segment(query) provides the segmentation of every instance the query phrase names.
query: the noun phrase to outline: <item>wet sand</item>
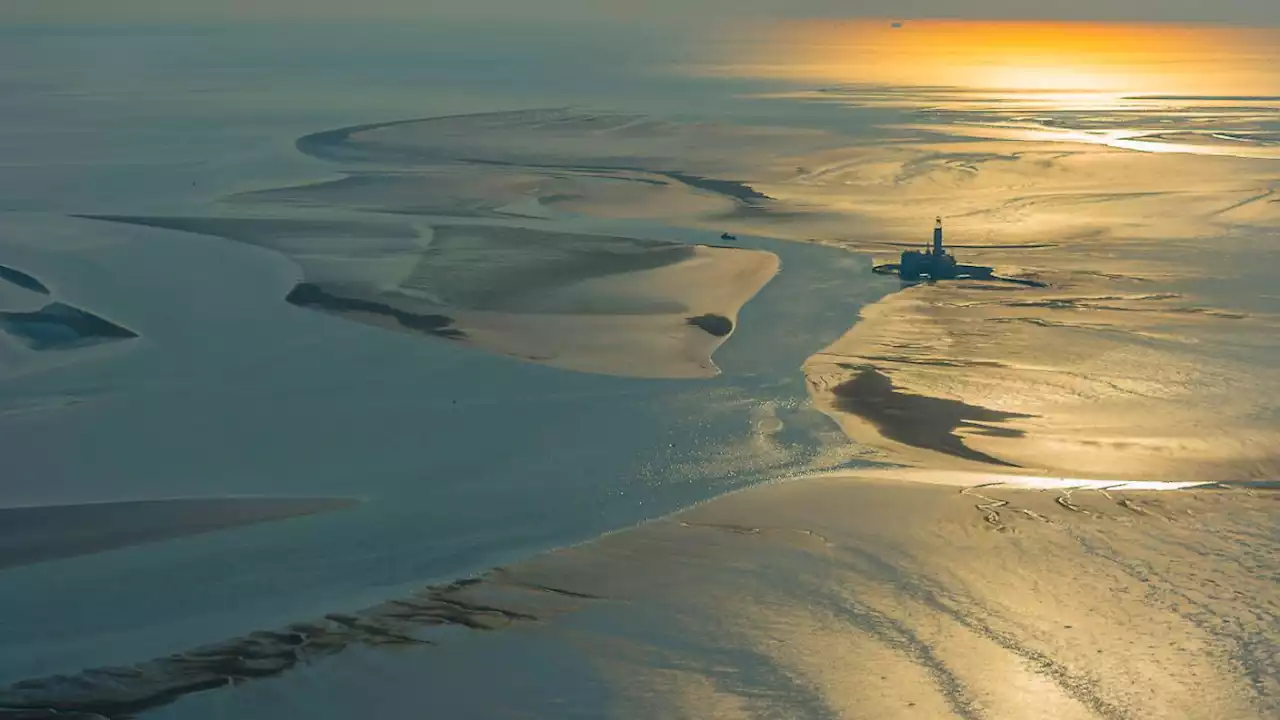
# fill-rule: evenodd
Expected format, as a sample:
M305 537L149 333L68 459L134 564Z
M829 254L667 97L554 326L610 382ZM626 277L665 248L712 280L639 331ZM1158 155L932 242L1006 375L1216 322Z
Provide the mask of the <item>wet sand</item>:
M805 362L805 372L814 405L829 413L854 440L882 449L887 459L925 467L962 467L974 462L1014 465L1044 472L1103 478L1225 481L1274 478L1280 466L1275 425L1267 421L1269 390L1280 378L1262 363L1273 337L1274 318L1207 306L1155 283L1077 278L1045 288L1011 288L966 282L907 288L863 310L861 320L843 337Z
M619 602L601 613L622 619L633 617L625 603L637 600L673 624L665 630L631 636L636 652L608 658L606 641L578 640L578 647L596 648L635 717L839 716L992 718L1025 716L1032 702L1037 714L1058 718L1265 718L1280 710L1280 679L1276 662L1280 636L1275 491L1193 489L1161 492L1054 489L1035 491L1000 485L998 475L964 489L914 484L910 474L869 479L847 476L803 481L744 491L650 526L530 564L523 577L600 595ZM729 664L686 662L706 652L708 657L739 655Z
M449 340L526 360L583 372L651 378L705 378L719 374L711 355L731 334L739 311L779 270L775 254L756 250L708 247L653 239L599 236L507 226L461 225L438 222L417 226L399 222L318 221L295 219L91 216L95 219L221 237L274 250L297 262L305 278L283 299L291 304L367 324Z
M535 663L546 663L554 687L581 688L602 681L610 700L599 708L581 694L572 706L577 716L603 712L622 717L844 716L982 718L1023 716L1032 697L1039 711L1056 718L1267 718L1280 708L1276 648L1280 646L1280 599L1273 590L1280 548L1275 489L1211 487L1160 490L1161 484L1094 484L990 474L915 479L910 470L833 475L744 490L653 523L364 610L272 630L129 668L94 670L74 678L33 680L0 692L0 707L39 707L120 717L178 702L159 716L200 718L235 712L345 718L371 693L390 706L484 717L516 705L534 717L557 713L540 692L515 681ZM356 647L398 648L393 665L413 672L374 670ZM281 692L259 678L295 677L325 693ZM440 629L502 630L481 645Z

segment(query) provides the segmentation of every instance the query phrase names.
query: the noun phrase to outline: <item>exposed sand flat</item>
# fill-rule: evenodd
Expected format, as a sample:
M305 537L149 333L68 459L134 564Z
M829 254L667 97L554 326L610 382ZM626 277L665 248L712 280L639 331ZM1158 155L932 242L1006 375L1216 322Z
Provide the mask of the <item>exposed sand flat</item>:
M15 566L99 552L233 527L339 509L355 504L355 500L339 498L197 498L193 499L147 500L67 505L0 508L0 568Z
M1206 112L1153 109L1100 114L1048 109L1033 122L996 106L951 110L937 123L909 128L923 134L909 142L856 146L815 154L791 181L761 185L783 208L808 203L833 215L777 223L764 213L744 222L806 228L823 241L876 253L883 263L896 260L904 237L926 238L922 208L946 217L948 239L961 261L994 266L998 274L1035 280L1049 287L1032 289L971 282L908 289L866 309L850 333L805 363L813 398L855 438L910 464L956 466L979 461L1097 477L1227 480L1274 477L1280 469L1273 400L1280 386L1273 358L1278 346L1276 305L1260 297L1268 281L1252 267L1265 262L1280 204L1274 201L1275 159L1236 153L1172 153L1104 141L1127 127L1164 126L1203 136ZM1214 117L1211 124L1250 126L1277 120L1270 111L1245 117ZM1078 138L1043 124L1076 127L1094 134ZM889 384L878 390L870 381L882 375ZM836 228L837 217L859 217Z
M247 712L326 718L348 717L373 695L385 706L489 717L515 706L530 717L560 717L564 707L517 678L540 662L539 678L562 687L607 686L609 700L597 708L596 693L577 696L575 711L625 717L758 717L995 718L1037 716L1086 720L1221 718L1263 720L1280 711L1280 611L1276 490L1185 488L1159 484L1080 487L1076 481L1059 483L997 475L918 479L908 470L811 478L738 492L664 519L493 571L479 580L433 588L378 606L240 638L129 668L102 669L67 678L34 679L0 692L0 707L39 707L123 717L178 701L163 717L200 718ZM520 627L477 644L434 632L440 625L489 630ZM277 675L298 678L291 693L249 680ZM358 647L384 648L382 657L338 652ZM238 682L214 683L218 672Z
M830 133L796 128L704 123L676 122L653 116L568 109L537 109L422 118L342 128L304 136L297 141L298 150L315 157L349 163L373 163L395 167L418 167L446 162L480 163L550 169L627 169L684 175L680 180L705 185L710 178L716 178L709 189L740 194L746 191L739 180L723 177L722 172L745 169L745 153L795 152L840 146L842 140Z
M967 243L1010 247L1047 243L1073 251L1123 247L1142 241L1159 241L1167 251L1169 243L1216 237L1232 226L1263 230L1276 219L1277 205L1267 202L1277 160L1144 152L1048 139L1033 141L1011 131L1008 137L955 139L939 137L889 145L855 145L796 158L792 175L755 184L776 200L767 212L741 218L743 224L760 232L784 233L788 237L844 243L854 247L873 247L881 241L917 237L921 220L933 213L947 217L954 230L964 229ZM990 253L995 261L1054 267L1066 253ZM801 217L791 217L785 210L806 210ZM967 133L967 126L953 126L957 134ZM1168 264L1169 257L1150 257Z
M501 112L391 122L316 133L298 140L301 151L348 166L352 175L336 182L248 195L255 201L420 213L545 216L561 211L604 217L649 217L714 229L728 229L799 240L815 240L868 249L916 235L922 219L938 213L971 228L969 242L994 247L981 264L1081 265L1078 252L1144 241L1201 241L1232 227L1259 229L1274 225L1280 204L1270 202L1276 159L1267 153L1242 157L1232 151L1267 140L1255 127L1275 119L1273 110L1220 121L1246 129L1235 133L1204 128L1204 110L1160 106L1109 114L1055 110L1031 120L1023 109L961 107L939 113L938 122L880 128L888 142L869 142L867 136L804 128L744 126L730 123L681 123L645 116L560 110ZM1208 138L1185 153L1164 152L1165 137ZM1045 243L1074 251L1057 253L1003 253ZM1100 252L1091 269L1100 270L1110 256ZM1147 257L1150 264L1174 269L1160 257ZM822 94L822 100L841 95L838 89ZM1136 131L1154 124L1168 131Z
M441 299L450 307L466 308L452 312L457 324L477 346L573 370L645 377L710 377L717 373L711 354L730 334L739 309L780 269L777 257L767 252L607 239L508 229L459 226L437 229L433 248L442 254L425 260L405 287ZM709 313L725 319L729 327L710 331L689 320ZM454 261L455 254L467 263L463 267Z
M340 164L346 178L236 197L268 205L554 221L570 213L604 218L643 217L720 231L726 229L828 243L894 260L904 245L927 234L927 218L941 212L962 261L995 268L998 275L1052 284L1024 307L1016 291L974 285L920 304L896 305L872 322L887 334L875 340L864 327L857 337L876 347L831 349L853 368L808 373L819 385L842 388L846 407L868 397L854 381L865 365L886 376L900 403L919 398L968 403L955 427L932 439L895 444L894 453L925 459L943 442L951 456L1042 467L1082 448L1073 438L1096 426L1102 413L1066 418L1061 403L1111 402L1104 424L1121 438L1080 472L1107 472L1121 450L1131 446L1141 456L1199 457L1194 476L1257 476L1273 467L1271 431L1236 422L1255 413L1224 389L1238 380L1257 390L1240 396L1272 397L1277 381L1255 357L1223 358L1205 350L1223 339L1274 334L1274 322L1189 294L1174 285L1209 276L1230 277L1264 250L1255 240L1277 219L1273 159L1230 152L1157 152L1136 142L1234 148L1268 144L1275 111L1259 107L1237 115L1216 109L1141 103L1105 113L1049 108L1037 114L1001 103L972 106L942 97L933 121L880 128L883 138L825 130L674 121L640 115L557 109L486 113L379 123L316 133L297 140L300 151ZM470 248L455 230L411 241L405 253L364 260L361 281L376 279L376 295L353 288L355 253L290 250L311 279L322 274L345 286L332 293L421 315L448 318L456 330L497 351L575 369L654 367L655 376L697 376L708 371L703 350L690 348L694 337L652 316L625 329L596 319L562 317L563 285L582 290L581 279L538 265L552 279L536 292L525 292L536 272L494 270L475 293L453 282L454 300L443 302L437 291L451 273L475 282L473 267L495 268L524 241L503 239L498 229ZM1208 395L1221 420L1209 431L1142 427L1161 415L1119 397L1155 395L1172 405L1174 396ZM1052 398L989 398L995 385L975 376L1010 378L1019 371L1023 379L1048 372ZM857 412L840 418L857 440L890 436L888 415L857 429ZM517 283L523 302L489 308L497 278ZM1057 426L1033 453L1025 429L1053 413ZM1119 379L1078 368L1124 355ZM834 87L814 99L861 101L867 89ZM396 295L433 271L432 286L416 296L436 309ZM636 333L649 337L649 349L628 353L613 338ZM1206 403L1190 417L1178 406L1183 428L1207 423ZM1077 345L1081 352L1065 363L1045 349ZM506 315L514 305L528 315L526 333ZM591 290L597 307L610 292L598 283ZM676 358L683 368L659 367L657 357ZM634 296L613 314L635 314ZM364 315L366 319L398 327L387 315ZM457 263L443 254L446 247L468 258ZM993 414L1025 422L983 422ZM413 259L427 243L433 246L420 264ZM1018 445L1011 460L994 451ZM912 371L876 359L897 358ZM732 312L704 311L731 319Z
M303 208L341 208L369 212L495 219L548 218L569 214L617 218L701 219L722 216L732 211L745 190L739 187L709 189L696 187L694 178L675 179L645 171L535 168L531 169L490 164L468 165L449 164L404 170L351 172L341 179L299 186L251 192L229 198L235 204Z
M779 271L779 259L771 253L744 249L696 246L656 240L586 235L514 227L441 224L417 227L402 223L344 222L274 219L98 216L107 220L216 236L276 250L298 263L304 278L284 299L294 305L393 330L443 338L526 360L584 372L656 378L697 378L717 375L711 354L731 335L739 309Z
M418 260L425 241L416 227L404 222L257 218L90 215L84 218L218 237L273 250L295 261L303 271L305 282L349 284L375 288L392 287L409 273Z
M973 463L1006 464L1089 477L1224 481L1274 477L1280 471L1279 436L1265 418L1280 376L1253 364L1262 348L1249 348L1237 359L1224 354L1224 342L1204 343L1225 322L1241 338L1274 338L1274 320L1195 305L1177 294L1117 293L1103 281L1084 291L1064 293L1061 288L1009 289L973 284L911 288L864 309L862 319L849 333L807 361L805 371L814 403L837 420L850 436L914 464L946 467Z
M746 228L739 216L745 212L758 219L778 219L798 208L780 203L758 185L765 182L785 182L794 175L792 160L843 148L852 138L816 129L709 122L676 122L653 116L565 109L543 109L422 118L349 127L305 135L295 144L305 154L342 164L350 176L333 182L242 195L235 199L311 206L328 205L398 213L493 217L556 217L567 212L595 217L660 219L667 223L722 230L725 223Z
M572 631L580 648L608 670L632 717L703 717L738 707L724 717L1170 718L1267 718L1280 710L1280 598L1277 593L1276 491L1222 490L1071 490L1071 484L1041 491L975 484L966 489L918 484L911 473L884 471L874 480L852 474L758 488L727 496L671 518L511 568L510 576L609 598L594 621ZM625 630L628 621L643 623L644 630Z
M649 657L662 656L686 685L703 681L746 704L744 717L812 715L813 707L835 716L997 718L1035 716L1062 718L1266 718L1280 710L1280 677L1276 670L1280 609L1275 583L1277 545L1275 492L1217 491L1138 492L1038 491L985 488L969 491L846 478L791 483L732 495L672 519L552 558L525 577L667 609L674 625L653 641ZM635 716L704 717L709 709L634 658L613 662L619 687L630 688ZM681 647L711 646L723 642L743 654L737 666L720 667L680 663ZM758 695L749 678L764 674L764 667L792 680L791 690Z
M441 299L466 343L517 357L577 371L655 378L713 377L718 372L711 358L716 348L729 337L739 309L779 270L778 257L766 252L718 248L669 245L631 256L592 252L584 264L551 262L540 273L521 265L514 248L501 251L505 259L492 265L476 264L461 268L448 263L429 262L405 288ZM449 229L448 234L473 236L478 232L506 237L524 236L526 231L461 228ZM713 332L690 320L711 314L724 320ZM569 274L556 279L559 269ZM650 267L655 259L666 264Z

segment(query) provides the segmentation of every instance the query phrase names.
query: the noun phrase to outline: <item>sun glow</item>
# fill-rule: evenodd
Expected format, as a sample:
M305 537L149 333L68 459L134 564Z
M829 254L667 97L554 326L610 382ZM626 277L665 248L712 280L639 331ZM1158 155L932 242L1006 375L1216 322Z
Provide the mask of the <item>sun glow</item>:
M767 29L719 70L729 74L877 86L942 88L1038 94L1185 95L1280 95L1280 74L1273 69L1280 58L1280 30L1161 24L934 20L894 23L888 20L804 21Z

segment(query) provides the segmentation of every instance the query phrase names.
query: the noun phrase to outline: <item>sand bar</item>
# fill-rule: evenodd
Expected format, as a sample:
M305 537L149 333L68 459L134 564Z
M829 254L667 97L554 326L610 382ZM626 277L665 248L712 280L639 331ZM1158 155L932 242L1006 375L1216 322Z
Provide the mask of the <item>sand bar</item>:
M530 685L508 680L527 676L529 662L547 662L539 675L566 694L604 682L610 698L600 711L619 717L839 716L981 718L1022 717L1030 703L1056 719L1197 718L1202 708L1239 720L1271 718L1280 706L1276 653L1280 636L1275 491L1263 488L1087 487L993 485L918 482L905 470L806 479L744 490L661 520L493 571L482 578L433 588L365 610L330 615L125 668L95 670L75 677L32 680L0 692L0 707L47 707L114 717L181 702L161 716L201 718L240 710L328 718L348 717L372 693L387 706L488 716L514 705L531 717L559 717L563 709ZM328 687L322 694L271 692L254 677L302 675L303 687ZM481 645L437 630L447 627L493 630L528 626L524 633L499 633ZM220 673L238 681L212 695L189 695L213 686L192 681ZM370 673L370 655L340 652L354 647L395 649ZM595 690L581 696L577 710L591 713Z
M704 378L719 374L711 355L733 334L739 310L781 269L777 256L765 251L692 245L657 239L601 236L506 226L437 224L416 227L407 223L238 218L99 216L95 219L215 236L271 249L296 262L304 278L283 299L297 306L388 329L454 341L528 361L576 371L647 378Z
M146 500L63 505L0 508L0 568L17 566L99 552L233 527L340 509L355 504L355 500L340 498L198 498L192 499Z

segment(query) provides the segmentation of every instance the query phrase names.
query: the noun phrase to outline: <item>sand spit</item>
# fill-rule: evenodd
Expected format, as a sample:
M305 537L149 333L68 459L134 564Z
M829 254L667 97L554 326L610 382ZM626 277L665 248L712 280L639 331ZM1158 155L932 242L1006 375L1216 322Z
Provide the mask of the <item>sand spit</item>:
M93 553L234 527L340 509L356 504L354 500L339 498L197 498L190 499L146 500L67 505L0 508L0 569Z
M222 218L94 216L98 219L216 236L275 250L295 261L304 278L284 299L294 305L389 329L447 339L521 359L584 372L655 378L701 378L719 373L710 356L732 333L739 309L777 273L780 261L772 253L734 248L714 248L653 240L576 234L511 227L436 224L424 229L401 223L325 222L306 220ZM693 322L689 318L720 318Z
M1063 482L990 473L920 480L908 469L813 478L744 490L655 522L358 612L337 614L131 666L21 682L0 693L0 708L131 717L182 698L176 717L218 717L239 712L321 718L348 718L373 695L386 707L487 718L515 706L527 717L564 717L563 698L549 704L528 684L502 685L504 692L474 692L503 677L524 677L531 659L546 662L544 680L568 688L603 678L612 691L606 707L574 707L581 715L646 718L761 717L994 718L1040 716L1078 720L1229 718L1263 720L1280 711L1280 601L1274 583L1280 551L1274 490L1238 488L1165 489L1179 485ZM489 630L535 623L538 633L502 633L464 652L431 629L450 626ZM309 676L302 686L335 688L331 693L258 692L256 679L289 673ZM398 650L373 667L339 651L357 646ZM585 663L593 678L565 675L584 665L560 661L567 653Z
M719 372L711 358L715 351L732 333L739 309L779 271L777 256L761 251L681 246L688 259L663 266L576 280L528 294L526 302L515 304L516 296L504 299L498 309L454 311L453 316L471 343L511 355L577 371L654 378L695 378L715 376Z
M333 206L382 212L480 217L554 217L564 212L594 216L660 219L668 223L712 228L745 212L754 217L770 216L778 202L758 184L787 176L768 166L782 157L843 147L849 140L830 133L804 129L709 123L679 123L642 115L562 109L541 109L415 119L337 129L304 136L295 143L300 152L346 166L348 177L336 181L242 195L238 200L308 206Z
M682 123L644 115L564 109L544 109L493 112L413 119L343 128L307 135L295 142L299 152L335 162L375 164L403 169L450 162L563 170L638 170L663 175L677 181L747 201L768 199L766 194L741 182L721 178L751 165L742 156L758 148L763 152L805 152L842 146L842 139L829 133L794 128L705 123Z
M39 351L77 348L138 337L137 333L90 313L60 302L52 302L35 311L27 312L0 312L0 329L21 341L30 349Z

